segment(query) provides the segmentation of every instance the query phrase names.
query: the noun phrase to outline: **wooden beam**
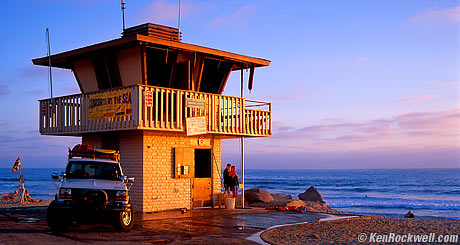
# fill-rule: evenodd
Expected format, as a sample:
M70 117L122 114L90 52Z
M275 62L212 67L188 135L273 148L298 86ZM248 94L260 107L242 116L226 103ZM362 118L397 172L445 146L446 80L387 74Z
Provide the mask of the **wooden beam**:
M169 83L169 87L172 88L173 88L173 84L174 82L176 69L177 63L178 54L176 51L176 55L172 65L170 77Z
M140 46L141 50L141 64L142 80L142 84L147 85L148 82L147 77L147 67L146 54L146 50L144 45L142 45Z
M204 63L205 59L204 57L201 57L201 60L199 64L199 70L197 80L197 90L195 91L200 91L200 88L202 79L202 75L204 67Z
M223 91L225 87L228 80L228 79L233 67L233 63L232 66L230 66L229 70L221 82L221 84L218 91L218 94L222 94Z
M72 66L72 70L71 68L73 74L74 74L76 80L81 92L83 93L86 91L83 91L83 87L82 86L79 78L78 75L75 70L74 66Z
M253 86L254 71L254 67L253 64L250 68L250 73L248 83L248 89L251 90L252 90Z
M190 65L190 61L191 60L187 61L187 76L188 86L188 90L191 90L191 84L190 77L191 79L190 73L191 69Z

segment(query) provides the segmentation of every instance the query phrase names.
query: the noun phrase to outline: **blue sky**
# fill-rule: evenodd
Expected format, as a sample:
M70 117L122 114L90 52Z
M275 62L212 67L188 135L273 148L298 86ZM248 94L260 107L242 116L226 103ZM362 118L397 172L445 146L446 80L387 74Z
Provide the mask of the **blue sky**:
M247 168L411 168L460 167L460 1L415 0L401 1L291 1L287 2L262 0L249 1L200 1L182 0L182 15L181 30L185 42L272 60L271 66L256 70L254 91L245 93L249 99L273 102L274 133L271 138L246 139ZM32 66L30 59L46 55L45 28L50 27L52 54L120 37L121 30L121 11L118 1L100 0L71 0L67 1L44 0L40 1L10 1L3 3L0 69L0 135L0 167L9 167L20 154L26 167L61 167L65 165L66 149L79 142L80 138L40 136L38 132L38 99L49 97L49 88L46 68ZM160 0L154 1L126 1L126 26L131 26L147 22L177 26L177 1ZM54 94L59 96L80 92L71 71L54 68ZM239 146L236 140L226 140L223 144L223 163L230 162L239 165ZM223 94L239 95L239 72L232 75Z

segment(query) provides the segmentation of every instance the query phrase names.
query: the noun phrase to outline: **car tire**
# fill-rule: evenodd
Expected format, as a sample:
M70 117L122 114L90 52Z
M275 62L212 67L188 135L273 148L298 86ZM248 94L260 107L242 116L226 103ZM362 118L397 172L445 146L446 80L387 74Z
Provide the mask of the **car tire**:
M57 209L55 207L55 201L52 201L49 205L47 209L46 218L47 223L51 230L53 232L57 233L65 231L68 227L70 223L66 217L59 213Z
M117 230L127 232L131 230L133 228L134 224L134 213L132 209L133 208L129 208L128 211L119 212L116 216L115 219L115 225L117 229Z

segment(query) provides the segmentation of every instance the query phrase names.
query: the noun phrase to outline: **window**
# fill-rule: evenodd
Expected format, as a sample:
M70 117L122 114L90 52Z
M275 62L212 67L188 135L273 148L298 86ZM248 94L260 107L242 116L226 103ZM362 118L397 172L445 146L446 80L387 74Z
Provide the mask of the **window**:
M121 87L121 80L119 72L117 60L115 54L106 54L104 55L99 55L94 57L93 60L98 86L100 90L108 89L112 88Z
M118 165L114 163L107 163L84 161L76 161L69 163L66 172L66 178L73 179L99 179L114 180L118 180L121 176L120 174L121 172Z

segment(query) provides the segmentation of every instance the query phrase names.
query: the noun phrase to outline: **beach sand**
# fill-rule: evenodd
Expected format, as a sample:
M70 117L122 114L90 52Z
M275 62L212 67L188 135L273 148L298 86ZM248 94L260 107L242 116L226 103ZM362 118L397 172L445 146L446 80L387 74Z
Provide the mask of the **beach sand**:
M42 201L37 203L35 202L24 202L22 203L16 200L0 200L0 207L1 209L6 208L15 208L32 207L36 207L47 206L50 204L51 200L42 200Z
M266 242L272 244L294 244L317 243L355 243L362 242L357 238L361 233L365 233L367 238L363 241L367 243L372 233L385 234L394 233L403 235L410 233L414 235L418 234L423 235L433 233L437 235L460 235L460 220L438 219L411 219L391 217L365 216L344 220L329 221L288 226L273 229L266 231L261 234L261 238Z

